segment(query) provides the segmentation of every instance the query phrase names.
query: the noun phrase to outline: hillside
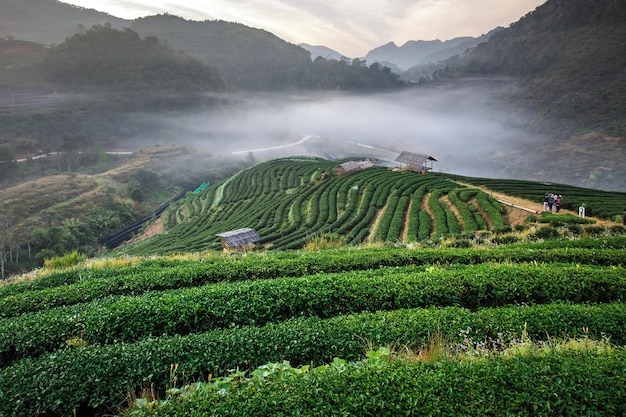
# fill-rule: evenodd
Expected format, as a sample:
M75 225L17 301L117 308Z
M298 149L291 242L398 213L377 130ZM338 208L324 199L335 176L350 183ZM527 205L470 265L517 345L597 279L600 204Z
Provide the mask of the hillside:
M562 185L506 180L489 180L430 173L424 175L408 171L377 167L342 174L339 163L315 158L296 157L273 160L261 163L180 202L169 211L159 226L164 232L120 248L117 253L140 255L177 253L222 248L217 234L244 228L253 228L261 236L259 247L278 250L299 249L317 242L344 245L375 244L417 244L450 239L469 245L476 239L490 236L496 240L514 230L528 230L528 239L540 238L536 226L526 221L529 215L540 216L544 193L550 192L565 195L562 206L563 223L586 223L576 217L579 205L585 204L588 216L601 216L608 220L607 228L614 227L626 204L626 193L611 193ZM477 186L487 183L510 197L499 201ZM508 204L515 195L528 201L523 206ZM581 226L573 226L567 233L583 233ZM594 223L598 221L587 218L585 222ZM474 182L476 187L465 185Z
M541 6L507 28L495 33L488 42L479 45L466 55L447 60L445 66L434 72L435 78L474 77L486 79L497 77L511 77L519 88L508 96L508 106L535 110L536 114L528 123L529 134L543 138L517 156L512 155L507 169L519 178L537 179L544 177L556 182L566 182L607 189L624 190L618 185L626 176L623 161L626 155L626 86L624 75L626 59L622 46L626 43L626 3L609 0L579 0L573 1L549 0Z
M304 49L289 43L264 30L251 28L241 24L222 21L210 21L196 22L169 15L158 15L135 20L132 25L133 29L143 36L156 36L167 41L172 47L183 50L211 65L216 67L236 85L242 88L258 88L263 85L265 89L279 88L289 82L298 71L303 71L310 63L310 54Z
M69 172L63 168L67 161L65 155L54 156L18 163L21 169L48 170L49 175L0 189L0 198L4 203L0 209L0 256L4 257L4 276L42 265L44 260L76 250L90 256L101 250L99 239L118 231L142 217L147 216L164 203L183 191L198 186L201 182L222 180L243 167L242 163L205 152L179 146L145 148L130 155L83 154L82 159L95 158L99 160L100 172L90 173Z
M225 89L226 83L216 70L204 64L197 59L181 51L177 51L161 42L154 36L141 38L137 33L129 29L119 30L106 26L92 26L89 30L74 35L59 45L52 48L46 56L43 63L46 69L46 78L62 87L83 90L97 87L108 92L129 92L140 91L144 93L166 91L172 93L219 91Z
M623 46L626 41L626 5L611 0L593 1L586 0L568 1L550 0L508 28L496 34L487 42L476 48L462 60L464 73L471 75L512 75L529 81L526 88L519 98L524 104L541 106L552 119L573 123L580 132L599 128L612 135L626 136L626 128L624 116L626 107L626 83L623 78L626 59L623 53Z
M57 44L86 28L96 25L102 25L109 24L116 28L128 27L131 21L118 18L95 10L78 7L55 0L0 0L0 38L10 38L16 40L22 40L47 45Z
M21 417L37 415L55 416L148 415L189 416L191 408L205 415L303 415L319 409L319 415L337 414L389 416L422 414L425 410L473 416L540 413L547 415L623 415L626 308L625 237L599 237L473 248L361 248L224 255L208 252L169 257L99 259L66 268L40 270L29 279L0 287L0 414ZM132 414L124 411L139 396Z

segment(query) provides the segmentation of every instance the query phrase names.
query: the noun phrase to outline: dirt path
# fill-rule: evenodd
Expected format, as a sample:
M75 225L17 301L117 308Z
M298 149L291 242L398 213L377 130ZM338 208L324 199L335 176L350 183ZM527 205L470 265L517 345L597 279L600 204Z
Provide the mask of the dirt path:
M513 227L524 222L528 216L541 214L543 210L543 203L509 195L493 190L483 186L478 186L458 181L454 181L458 184L470 188L478 189L490 195L502 204L505 209L505 219L509 225ZM614 223L606 220L592 217L587 217L593 220L599 225L608 226L614 225ZM562 209L558 214L570 214L578 217L578 212Z
M387 206L386 205L383 209L379 210L374 220L370 229L370 233L367 239L368 244L369 243L373 243L375 238L375 236L379 226L379 224L387 208Z
M457 207L453 204L448 195L444 195L441 199L448 207L450 210L454 215L459 225L459 229L464 232L466 227L464 221Z
M434 218L434 214L429 204L429 201L431 193L429 192L423 195L422 199L420 209L426 212L428 215L430 219L432 227L431 234L432 237L436 231L435 232Z
M400 235L399 240L400 238L400 243L404 244L408 242L408 235L410 218L412 207L414 203L414 202L413 198L411 198L405 214L403 224Z

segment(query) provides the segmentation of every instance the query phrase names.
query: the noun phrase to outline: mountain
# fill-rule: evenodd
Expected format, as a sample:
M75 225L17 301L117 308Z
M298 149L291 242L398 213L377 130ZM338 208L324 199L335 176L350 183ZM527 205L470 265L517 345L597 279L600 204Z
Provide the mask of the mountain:
M305 71L310 64L310 54L304 49L281 39L267 31L249 27L242 24L222 21L191 21L171 15L158 15L138 19L132 23L132 29L144 37L155 36L168 42L173 48L180 49L219 69L221 73L238 86L242 88L282 88L290 83L299 81L294 78L297 73Z
M55 0L0 0L0 37L17 39L34 42L46 45L57 44L76 33L81 31L93 25L102 25L109 24L117 28L128 27L131 21L118 18L92 9L88 9L63 3Z
M393 63L399 68L403 70L419 65L423 65L442 61L456 55L462 55L467 50L476 46L481 43L486 41L496 32L501 28L499 28L479 37L460 37L445 41L437 40L428 41L420 40L412 40L399 47L393 41L369 51L365 57L368 62Z
M603 183L603 187L622 189L626 175L626 88L625 72L626 64L626 2L610 0L549 0L544 4L509 27L494 34L488 42L481 44L465 56L449 59L438 75L453 74L458 77L512 77L520 89L508 98L513 105L536 110L537 116L529 125L530 132L546 135L545 141L523 151L526 158L510 165L511 170L531 178L540 173L550 172L555 181L587 181L589 185Z
M297 45L311 53L311 59L316 59L314 58L321 57L327 59L333 59L338 60L343 59L341 58L346 56L332 49L322 45L315 45L315 46L304 43L301 43Z
M626 32L626 3L612 0L550 0L509 27L495 34L489 41L480 45L464 57L448 62L449 67L458 67L458 72L464 76L512 76L529 81L523 97L531 106L546 107L553 116L574 121L583 129L601 123L608 133L626 135L624 120L626 105L626 83L624 79Z
M95 86L111 91L141 91L145 93L152 91L166 90L172 92L207 91L224 90L225 81L217 74L217 70L206 65L196 58L181 51L176 51L161 42L155 37L140 38L138 34L130 29L119 30L108 26L96 25L82 33L76 34L61 44L51 49L44 60L47 78L61 86L71 86L81 89Z

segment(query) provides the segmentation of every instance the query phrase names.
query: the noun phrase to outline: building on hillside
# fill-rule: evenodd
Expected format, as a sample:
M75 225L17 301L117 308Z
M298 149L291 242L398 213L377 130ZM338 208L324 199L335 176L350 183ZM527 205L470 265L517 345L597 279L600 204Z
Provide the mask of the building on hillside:
M227 250L244 250L253 248L257 242L258 242L262 239L255 230L251 228L244 228L217 234L221 241L223 248Z
M374 166L373 162L370 160L366 160L362 161L348 161L332 169L334 173L338 175L345 175L370 168Z
M420 172L423 174L429 171L433 171L433 163L438 161L433 157L428 155L404 151L396 158L396 161L407 165L406 168L407 169L414 172Z

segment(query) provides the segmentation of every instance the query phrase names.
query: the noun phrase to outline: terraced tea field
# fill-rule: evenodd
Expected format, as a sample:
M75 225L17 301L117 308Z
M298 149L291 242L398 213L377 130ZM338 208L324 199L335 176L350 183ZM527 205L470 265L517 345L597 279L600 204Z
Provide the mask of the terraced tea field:
M301 374L307 366L331 366L328 371L312 370L309 378L329 384L320 398L299 383L273 379L253 383L259 393L272 386L277 403L285 407L284 415L297 415L296 409L313 411L321 407L347 407L355 414L366 398L370 415L397 415L398 410L385 408L388 402L400 404L410 414L445 398L456 377L468 371L493 373L493 378L466 375L474 383L453 388L458 401L472 395L481 405L468 415L480 415L488 409L518 413L536 406L545 415L549 408L566 414L582 410L599 414L624 411L624 348L626 341L626 272L624 268L625 236L475 248L347 248L321 251L292 251L230 255L206 252L174 257L126 258L103 260L0 287L0 415L27 416L103 415L117 413L135 393L149 392L169 401L160 404L183 407L163 415L189 415L189 407L208 410L206 415L225 415L215 410L220 403L232 415L271 415L279 411L254 394L255 404L238 397L208 395L193 401L177 402L189 395L166 397L165 390L211 377L224 387L242 379L247 370L288 361L281 372ZM580 340L585 349L542 350L538 356L519 354L513 362L495 354L458 368L459 360L443 358L418 361L422 377L406 379L412 364L398 375L400 362L381 362L377 367L349 365L364 358L367 351L410 347L416 349L431 345L436 336L442 345L470 351L497 351L531 341L535 343ZM367 372L379 370L349 389L341 387L353 372ZM542 390L524 391L513 381L547 384ZM584 392L592 392L591 397L577 396L572 388L587 380ZM303 396L276 398L300 385ZM390 384L395 388L379 398L375 388ZM238 378L219 379L237 369L243 372ZM311 409L310 400L333 396ZM159 408L153 405L140 411L148 415ZM559 396L567 396L568 402L554 402ZM434 372L432 382L420 379ZM300 404L290 413L289 404ZM435 391L419 393L426 386ZM339 377L337 367L347 372Z
M192 192L167 215L164 233L124 246L105 259L93 260L66 270L39 271L34 279L0 285L0 416L196 415L366 415L387 416L428 414L495 415L623 415L626 411L625 367L626 315L625 228L579 224L574 216L536 215L535 232L513 230L508 209L483 190L463 185L443 174L418 174L375 167L348 175L336 175L333 162L309 158L289 158L262 163L222 182ZM222 252L216 233L243 227L255 228L263 238L260 247L282 250ZM341 241L340 248L322 250L317 245L302 247L325 235ZM489 234L490 244L474 245Z
M409 243L452 236L469 237L485 232L500 233L510 231L514 224L507 217L507 208L482 189L459 185L464 178L438 174L421 175L412 172L376 167L346 175L337 175L333 170L338 163L305 157L280 159L266 162L244 171L221 183L212 185L200 193L188 196L175 210L171 210L165 220L165 233L121 249L125 254L140 255L177 253L221 248L217 234L242 228L254 228L261 237L260 247L282 250L302 248L309 242L321 236L331 235L345 244L356 245L367 243ZM595 191L611 204L602 207L606 216L619 214L618 207L626 204L626 194ZM527 197L543 196L543 188L537 183L529 183ZM594 211L602 211L589 202ZM573 199L571 192L566 201ZM588 193L594 191L581 189Z

